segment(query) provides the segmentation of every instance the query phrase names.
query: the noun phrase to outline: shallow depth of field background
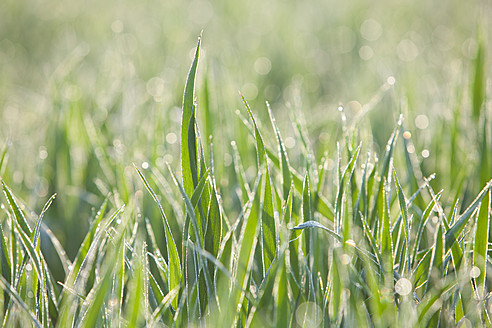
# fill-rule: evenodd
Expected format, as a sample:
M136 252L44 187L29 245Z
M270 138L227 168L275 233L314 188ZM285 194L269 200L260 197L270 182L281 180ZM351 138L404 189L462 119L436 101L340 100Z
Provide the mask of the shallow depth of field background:
M412 132L413 148L425 176L436 171L436 188L453 189L452 168L476 161L476 130L470 121L471 85L478 35L482 34L485 45L490 44L491 3L487 1L282 1L174 1L101 1L5 0L0 2L0 149L7 145L8 164L0 174L9 186L38 214L50 194L58 195L45 220L73 257L88 226L88 218L109 191L118 190L123 202L134 191L118 189L122 179L134 179L133 163L147 163L167 174L166 161L179 173L179 137L183 88L198 35L204 30L197 85L198 116L203 140L213 132L220 188L227 190L231 169L231 140L252 156L244 159L246 172L255 164L255 152L239 116L246 116L238 91L249 101L261 124L268 118L265 101L270 102L294 165L298 148L291 121L295 119L305 123L317 158L327 152L332 159L336 158L336 143L342 136L342 114L336 109L341 105L349 125L362 108L389 81L391 85L375 108L357 124L364 148L380 156L400 114L404 115L404 127ZM461 113L458 126L460 151L452 162L447 151L450 127L456 112ZM115 171L100 164L101 148L120 169ZM474 197L483 187L473 181L468 192ZM223 199L224 206L234 209L234 199ZM202 97L204 88L209 89L209 99ZM332 161L328 164L331 175L336 164ZM490 61L485 61L485 72L490 72ZM204 120L204 109L208 112L208 121Z

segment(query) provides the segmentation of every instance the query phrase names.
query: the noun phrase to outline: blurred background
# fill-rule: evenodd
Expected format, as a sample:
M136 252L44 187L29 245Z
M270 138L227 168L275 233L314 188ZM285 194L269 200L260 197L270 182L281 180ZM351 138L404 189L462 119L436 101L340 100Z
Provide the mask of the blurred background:
M57 192L57 198L45 219L73 257L88 226L89 218L110 191L126 203L133 192L134 162L153 167L167 176L166 161L179 173L179 138L183 89L198 37L203 32L196 93L202 142L212 133L220 187L226 189L233 179L231 141L235 140L241 154L250 153L252 158L243 158L246 171L255 164L253 151L240 116L246 116L239 90L250 104L267 137L272 137L265 101L270 102L295 168L301 166L306 159L296 157L300 143L291 122L305 126L315 158L328 154L330 171L336 166L336 143L343 137L343 127L356 126L365 151L371 150L379 157L401 113L405 118L404 128L409 130L407 147L425 176L437 172L437 188L451 188L458 169L473 166L479 155L477 143L479 123L473 123L473 84L479 46L483 44L483 72L490 78L490 28L492 6L489 1L298 1L234 1L184 0L102 1L2 0L0 6L0 150L7 149L0 176L25 201L26 211L38 213L51 194ZM373 98L375 104L367 114L358 118ZM482 188L477 184L470 187L471 198ZM490 95L490 79L482 88ZM233 200L224 200L224 206L234 207Z

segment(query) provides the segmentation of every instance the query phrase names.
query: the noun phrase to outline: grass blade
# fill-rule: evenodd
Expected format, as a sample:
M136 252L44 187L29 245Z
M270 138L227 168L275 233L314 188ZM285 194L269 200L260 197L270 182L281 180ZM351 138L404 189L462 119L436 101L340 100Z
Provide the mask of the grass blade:
M166 245L168 261L169 270L168 271L168 279L169 289L173 289L180 284L181 278L181 265L173 235L172 234L170 226L162 206L157 196L150 186L145 178L138 168L134 165L141 179L157 204L159 208L162 218L164 222L164 226L166 238ZM179 299L175 298L172 303L174 308L176 309L178 305L178 300Z
M198 62L199 52L201 39L201 35L198 40L194 58L189 71L184 91L182 107L181 136L181 161L182 169L183 185L187 194L191 195L193 191L192 169L190 164L191 160L189 149L190 149L189 140L188 138L191 119L194 114L194 99L195 79Z

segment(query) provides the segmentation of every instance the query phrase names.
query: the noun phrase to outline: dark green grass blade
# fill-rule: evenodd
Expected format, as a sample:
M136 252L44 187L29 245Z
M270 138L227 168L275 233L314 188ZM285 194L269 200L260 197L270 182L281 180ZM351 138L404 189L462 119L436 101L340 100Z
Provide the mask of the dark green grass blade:
M197 138L195 130L196 126L195 113L196 108L196 104L192 104L192 112L190 117L190 121L188 123L188 158L191 175L193 188L190 191L194 190L198 181L198 167L197 144ZM188 193L189 196L192 193Z
M197 45L194 59L190 68L184 91L182 107L181 137L181 161L182 169L183 185L187 194L191 196L193 189L193 182L190 161L190 155L189 150L190 146L188 137L191 118L194 113L193 106L194 108L194 99L195 79L198 62L199 52L201 39L200 35Z
M222 235L222 220L221 213L217 196L217 192L215 182L211 182L211 199L208 211L208 223L207 230L205 236L205 249L215 256L218 254Z
M481 35L479 35L478 40L478 47L476 55L474 62L474 75L472 89L472 111L474 120L478 122L484 101L485 97L485 81L486 77L485 62L485 44L483 39Z

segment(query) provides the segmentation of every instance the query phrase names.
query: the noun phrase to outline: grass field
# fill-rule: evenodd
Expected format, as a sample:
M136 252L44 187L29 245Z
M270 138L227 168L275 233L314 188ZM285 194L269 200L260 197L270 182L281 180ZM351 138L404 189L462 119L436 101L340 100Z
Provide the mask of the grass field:
M389 327L467 327L492 326L491 272L492 154L491 4L487 1L397 1L393 2L277 1L101 1L5 0L0 5L0 185L0 321L4 327L183 327Z

